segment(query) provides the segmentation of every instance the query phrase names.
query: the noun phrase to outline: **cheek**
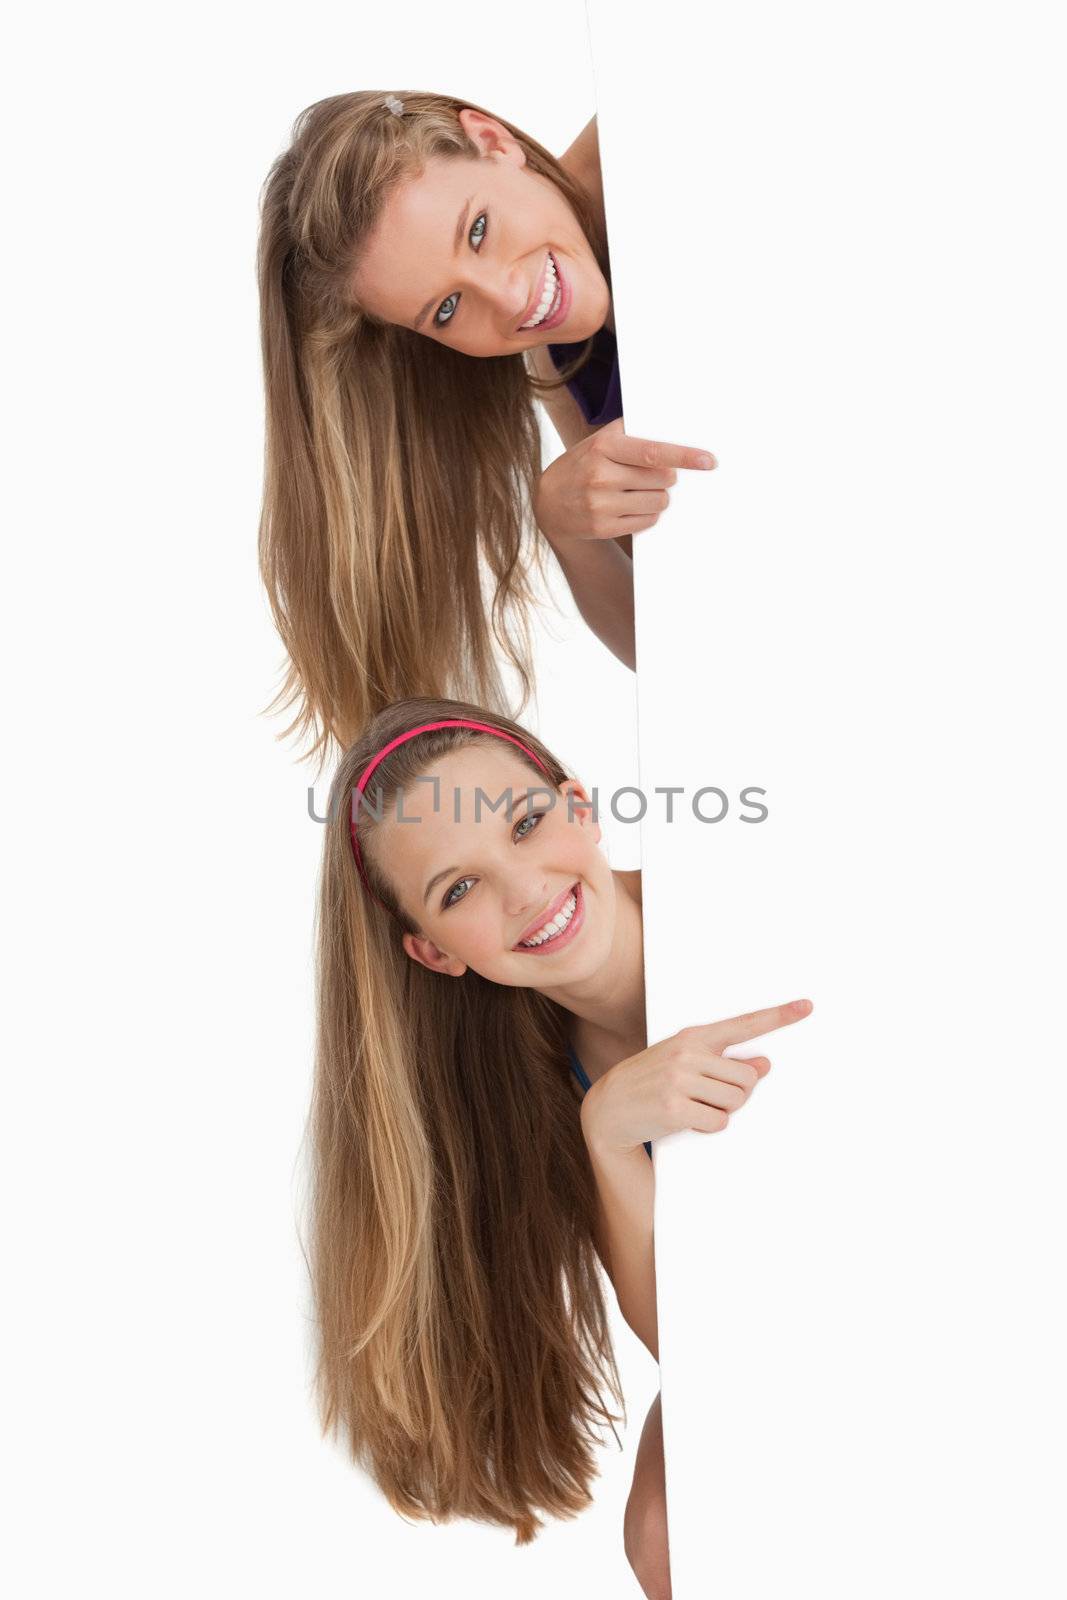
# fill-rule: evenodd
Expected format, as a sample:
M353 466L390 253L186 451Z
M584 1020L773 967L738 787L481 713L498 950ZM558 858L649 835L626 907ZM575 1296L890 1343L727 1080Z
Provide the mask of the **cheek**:
M460 354L478 358L484 358L496 356L507 353L506 347L502 347L498 339L489 334L480 337L461 341L457 339L452 342L450 348Z
M448 916L436 919L437 932L434 936L443 948L476 968L500 956L500 941L497 924L488 911L480 911L472 905L467 914L452 921Z
M497 202L507 210L509 223L524 242L539 243L554 236L560 237L573 230L574 225L567 208L557 201L554 193L546 193L541 184L531 179L517 182L511 190Z

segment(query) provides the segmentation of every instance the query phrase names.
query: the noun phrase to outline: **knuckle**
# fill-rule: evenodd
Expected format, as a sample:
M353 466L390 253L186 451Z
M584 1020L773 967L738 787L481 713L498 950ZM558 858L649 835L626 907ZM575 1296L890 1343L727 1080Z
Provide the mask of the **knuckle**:
M662 1097L662 1113L670 1126L675 1126L679 1122L682 1112L682 1097L674 1092L666 1092Z

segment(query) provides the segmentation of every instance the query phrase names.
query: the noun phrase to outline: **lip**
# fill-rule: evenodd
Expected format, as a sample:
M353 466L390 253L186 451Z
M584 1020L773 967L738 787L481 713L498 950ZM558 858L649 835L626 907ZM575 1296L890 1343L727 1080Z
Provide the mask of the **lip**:
M554 329L564 321L569 312L572 296L570 287L559 261L552 251L548 251L539 281L536 297L527 308L522 317L517 332L521 334L536 334L545 329ZM559 287L559 303L554 313L548 316L534 328L528 329L522 326L536 311L542 295L549 256L554 263Z
M573 940L584 921L584 896L581 881L568 886L553 903L522 935L513 948L516 952L526 955L543 955L552 953ZM576 899L575 910L565 930L555 938L535 947L522 946L522 940L531 937L560 910L573 892Z

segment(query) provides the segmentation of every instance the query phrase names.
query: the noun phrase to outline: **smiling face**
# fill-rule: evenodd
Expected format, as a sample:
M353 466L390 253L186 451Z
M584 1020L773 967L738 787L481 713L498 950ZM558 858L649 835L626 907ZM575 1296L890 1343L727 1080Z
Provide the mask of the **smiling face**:
M458 977L469 967L491 981L518 987L554 988L580 981L595 972L610 954L615 920L615 881L599 845L600 827L576 802L589 800L581 786L569 779L549 802L547 780L500 740L485 739L457 751L428 766L424 777L438 781L416 783L404 796L400 817L390 803L368 842L376 863L391 881L401 905L421 931L403 935L406 953L432 970ZM510 821L506 803L490 809L503 795L512 797Z
M393 192L360 258L350 284L357 304L388 322L409 328L466 354L479 357L513 354L535 344L576 342L587 339L604 324L610 305L610 291L582 228L560 190L550 179L529 169L523 147L495 120L468 108L459 117L473 145L471 159L437 157Z

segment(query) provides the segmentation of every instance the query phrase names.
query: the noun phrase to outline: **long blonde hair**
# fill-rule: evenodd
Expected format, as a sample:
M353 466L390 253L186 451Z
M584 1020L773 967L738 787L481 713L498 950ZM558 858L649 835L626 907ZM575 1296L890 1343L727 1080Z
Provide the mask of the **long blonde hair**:
M601 1389L623 1406L593 1239L596 1193L568 1068L563 1009L536 991L494 984L469 969L460 979L431 972L403 952L401 928L416 932L375 857L375 810L359 809L360 848L377 905L358 877L349 834L351 795L372 756L399 734L429 721L466 716L512 733L541 758L556 785L568 775L543 744L517 724L484 708L450 700L415 699L386 708L343 757L331 787L317 918L317 1045L311 1119L312 1186L309 1251L318 1336L317 1391L324 1432L340 1434L398 1513L437 1522L463 1517L511 1527L519 1545L533 1540L542 1525L536 1513L572 1517L589 1504L600 1427L626 1419L607 1408ZM401 794L442 754L494 735L448 728L418 735L390 754L375 772L369 793Z
M274 162L263 190L258 265L266 424L265 475L259 542L260 571L288 657L284 683L266 710L298 708L280 737L315 735L308 755L351 743L378 708L405 696L451 694L507 709L494 642L517 671L524 706L530 694L529 573L544 553L531 534L530 500L541 469L540 429L532 396L558 387L589 357L592 339L555 381L535 379L521 354L475 359L401 326L388 324L354 304L346 284L391 192L433 157L479 159L457 116L471 102L437 94L403 91L404 115L393 114L379 90L327 97L304 110L294 124L291 146ZM513 125L498 119L523 147L529 168L559 186L607 273L606 239L585 192L549 151Z

